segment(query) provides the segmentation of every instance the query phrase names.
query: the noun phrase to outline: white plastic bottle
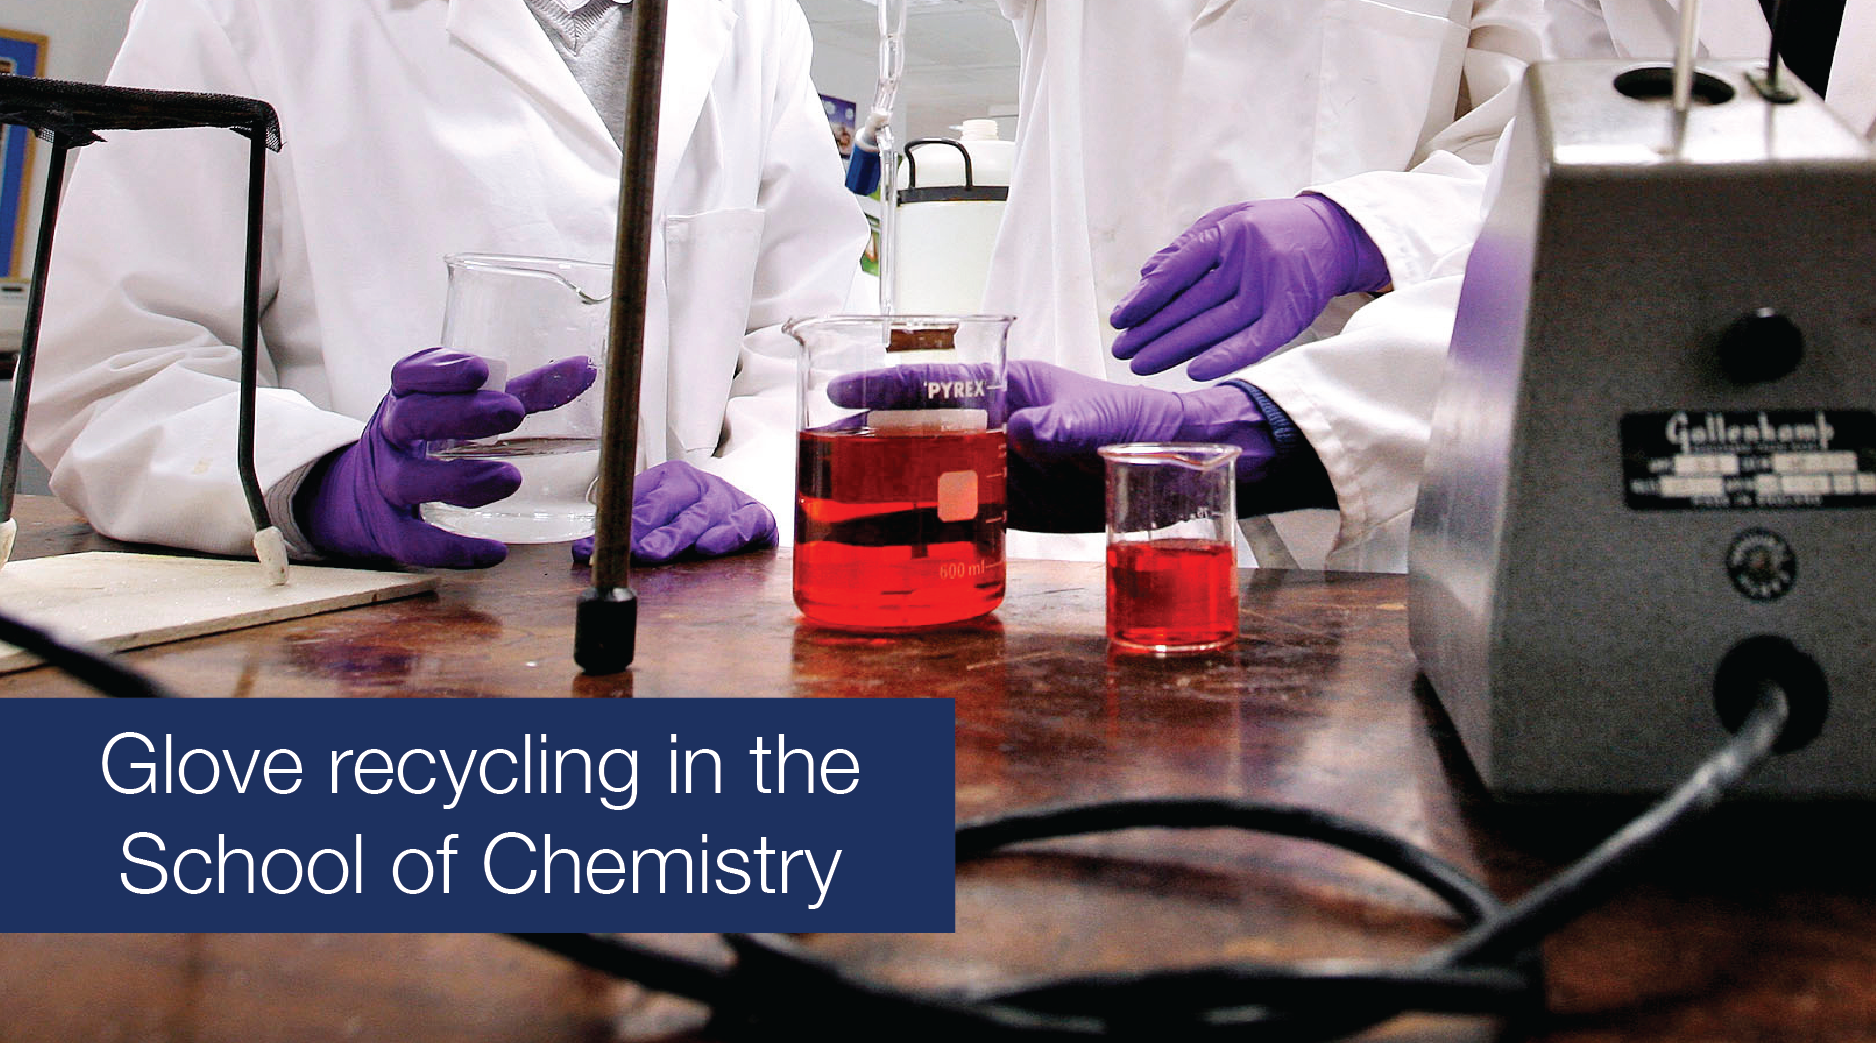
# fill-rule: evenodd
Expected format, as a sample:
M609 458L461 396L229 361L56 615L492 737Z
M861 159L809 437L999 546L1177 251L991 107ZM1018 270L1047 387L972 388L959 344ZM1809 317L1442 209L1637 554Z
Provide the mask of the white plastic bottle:
M995 119L964 120L959 139L921 139L906 143L897 181L899 188L896 239L895 311L909 314L966 314L980 311L991 254L1007 196L1016 143L999 139Z

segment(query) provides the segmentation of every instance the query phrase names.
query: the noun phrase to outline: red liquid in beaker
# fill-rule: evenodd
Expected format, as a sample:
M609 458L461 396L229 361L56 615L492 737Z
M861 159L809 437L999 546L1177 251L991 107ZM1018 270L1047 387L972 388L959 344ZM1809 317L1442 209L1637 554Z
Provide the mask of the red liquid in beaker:
M1107 553L1107 624L1110 641L1128 651L1200 651L1227 647L1235 641L1238 630L1238 584L1232 545L1199 539L1164 539L1110 544Z
M900 434L863 430L800 433L794 576L795 601L805 616L819 623L861 629L888 629L936 625L968 619L995 610L1004 595L1005 445L1002 431Z

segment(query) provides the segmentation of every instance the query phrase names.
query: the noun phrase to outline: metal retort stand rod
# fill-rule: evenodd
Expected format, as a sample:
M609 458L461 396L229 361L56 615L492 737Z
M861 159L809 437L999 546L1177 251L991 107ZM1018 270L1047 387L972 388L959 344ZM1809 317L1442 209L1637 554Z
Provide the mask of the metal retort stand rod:
M591 561L591 588L581 593L576 609L574 661L588 674L619 673L631 666L635 650L637 598L630 586L633 480L638 455L639 393L641 380L666 16L666 0L637 0L632 5L631 62L622 164L596 512L596 539Z

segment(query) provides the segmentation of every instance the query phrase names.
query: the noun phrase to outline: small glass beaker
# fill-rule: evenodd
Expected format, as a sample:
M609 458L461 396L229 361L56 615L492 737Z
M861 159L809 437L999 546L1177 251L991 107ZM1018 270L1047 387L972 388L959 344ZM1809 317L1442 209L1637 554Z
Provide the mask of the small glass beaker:
M1101 447L1106 469L1107 594L1106 617L1110 646L1121 652L1168 654L1207 652L1232 646L1238 634L1238 580L1235 562L1235 462L1241 450L1231 445L1192 443L1130 443Z
M551 363L585 356L603 374L607 345L612 272L609 264L562 259L467 253L447 256L448 288L441 344L448 349L475 354L490 361L489 388L504 388L512 380ZM566 542L594 534L595 504L592 495L597 474L603 393L597 379L564 405L529 413L516 429L488 438L427 442L429 456L444 459L499 459L517 466L523 479L517 492L502 500L475 508L428 502L420 508L423 520L451 532L517 544Z
M985 315L831 316L790 322L783 328L803 346L798 358L798 454L793 586L797 606L813 622L852 629L902 629L946 624L981 616L999 607L1005 588L1005 350L1010 317Z

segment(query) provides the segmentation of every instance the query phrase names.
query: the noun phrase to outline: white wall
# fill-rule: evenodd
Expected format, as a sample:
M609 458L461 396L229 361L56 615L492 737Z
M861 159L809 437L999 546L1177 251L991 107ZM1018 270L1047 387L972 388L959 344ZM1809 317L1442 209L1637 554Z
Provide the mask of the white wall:
M47 38L42 74L48 78L101 83L120 44L134 0L0 0L0 27L43 35ZM46 156L44 143L36 141L33 168L29 174L31 193L26 205L26 237L21 272L30 272L42 198ZM24 314L23 292L18 289L0 296L0 347L15 348Z
M41 72L47 78L100 83L105 78L125 30L135 0L0 0L0 27L47 37ZM36 142L29 197L25 203L26 235L21 272L30 272L43 194L46 159L43 142ZM24 282L0 288L0 349L17 351L25 310ZM19 489L24 494L48 493L46 470L28 453L22 453ZM11 412L12 380L0 381L0 423Z
M915 0L907 9L905 32L905 64L893 126L900 139L956 135L952 128L966 118L998 117L1003 138L1012 139L1018 87L1018 52L1014 31L993 0ZM878 9L868 0L800 0L814 35L815 51L812 74L820 92L856 101L863 116L873 98L878 70Z
M103 80L122 37L134 0L0 0L0 27L41 34L49 38L45 74L51 78L97 82Z

